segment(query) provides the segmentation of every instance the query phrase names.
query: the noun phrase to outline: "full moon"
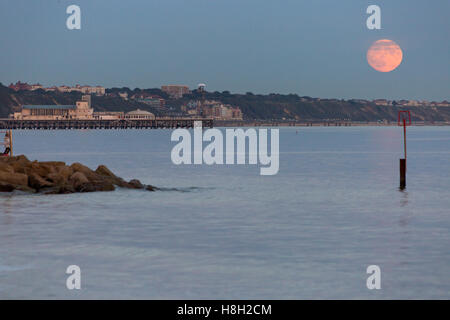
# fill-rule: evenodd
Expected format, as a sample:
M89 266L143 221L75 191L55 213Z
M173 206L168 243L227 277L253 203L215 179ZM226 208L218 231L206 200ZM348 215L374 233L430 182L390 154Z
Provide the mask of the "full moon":
M370 66L376 70L380 72L389 72L397 68L400 64L402 62L403 56L402 50L398 44L391 40L386 39L382 39L373 43L367 52L367 60Z

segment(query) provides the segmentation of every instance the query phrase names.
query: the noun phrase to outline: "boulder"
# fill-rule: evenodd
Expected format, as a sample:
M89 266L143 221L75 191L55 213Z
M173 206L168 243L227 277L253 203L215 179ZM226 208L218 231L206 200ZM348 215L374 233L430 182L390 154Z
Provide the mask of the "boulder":
M15 173L0 171L0 182L20 186L28 186L28 176L25 174L19 173Z
M129 187L127 182L121 178L116 176L116 175L109 170L106 166L102 165L100 165L95 171L95 173L99 175L102 180L108 181L108 182L117 186L126 188ZM132 185L131 188L135 188Z
M72 185L66 184L65 185L55 186L51 188L45 189L44 194L69 194L74 193L76 192L75 188Z
M117 176L113 173L104 165L99 165L97 169L95 171L97 174L108 177L117 178Z
M89 184L89 181L87 177L82 172L78 171L74 173L73 173L70 178L69 181L72 186L76 189L77 189L83 185L88 184Z
M95 191L102 191L100 192L107 191L114 191L115 189L114 185L112 183L106 182L104 182L100 184L94 184Z
M66 165L66 163L61 161L41 161L43 162L38 162L42 165L50 166L55 167L65 167Z
M16 189L15 190L21 191L29 193L36 193L38 190L35 189L27 186L23 186L21 185L19 186L15 186Z
M52 173L47 176L48 181L52 183L54 185L61 186L67 183L68 182L68 178L66 178L58 173Z
M4 158L6 162L11 163L28 163L31 161L24 155L18 155L20 156L6 157Z
M137 179L133 179L128 182L129 187L135 189L144 189L144 185L138 180Z
M28 186L34 189L39 190L43 188L52 187L54 184L46 180L40 176L34 173L31 173L28 177Z
M10 157L13 158L17 158L17 160L16 161L12 161L11 158L8 162L8 164L13 167L14 171L14 172L19 173L25 174L26 170L31 167L31 163L26 157L22 156L17 156L19 157Z
M15 186L7 183L1 182L0 183L0 192L11 192L15 190L16 188Z
M83 173L85 177L89 180L93 180L98 178L98 174L86 166L83 165L79 163L75 163L70 166L70 167L74 172L78 172Z
M8 172L10 173L14 173L14 168L12 166L5 162L0 162L0 171Z
M95 192L96 190L95 186L91 183L87 182L76 186L75 187L76 192Z
M27 186L19 185L15 185L3 182L0 182L0 192L12 192L16 190L17 190L30 193L35 193L36 191L36 190Z
M68 181L70 177L74 172L72 168L67 166L63 167L58 167L57 170L57 174L66 181Z
M53 166L40 163L36 162L32 162L29 166L27 166L24 170L27 175L35 175L46 178L51 174L56 173L56 170Z

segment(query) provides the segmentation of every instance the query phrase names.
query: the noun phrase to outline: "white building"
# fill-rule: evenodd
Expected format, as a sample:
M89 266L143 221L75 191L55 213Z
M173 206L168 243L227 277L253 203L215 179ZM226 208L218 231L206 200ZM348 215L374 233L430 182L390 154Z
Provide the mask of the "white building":
M125 119L134 120L153 120L155 119L155 115L152 113L144 110L136 109L138 110L131 111L125 114Z

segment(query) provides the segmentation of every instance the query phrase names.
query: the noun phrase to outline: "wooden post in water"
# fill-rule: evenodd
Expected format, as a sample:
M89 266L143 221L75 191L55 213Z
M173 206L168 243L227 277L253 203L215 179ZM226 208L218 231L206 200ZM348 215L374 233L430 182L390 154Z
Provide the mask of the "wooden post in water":
M399 165L400 173L400 189L402 190L406 188L406 184L407 158L406 137L406 126L411 124L411 116L409 111L399 111L398 118L398 124L400 127L401 123L402 112L408 116L409 123L407 125L406 118L407 117L403 117L403 123L404 143L404 158L400 160L400 167Z
M400 159L400 189L402 190L406 188L406 159Z

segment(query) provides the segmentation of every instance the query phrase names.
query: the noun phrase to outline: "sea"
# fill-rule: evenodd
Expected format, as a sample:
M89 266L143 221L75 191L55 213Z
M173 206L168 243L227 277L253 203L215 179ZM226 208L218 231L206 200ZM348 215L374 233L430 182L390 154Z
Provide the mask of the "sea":
M262 176L259 165L174 165L171 160L171 151L176 143L171 141L172 130L20 130L13 133L14 153L26 155L30 160L80 162L94 169L102 163L124 179L136 179L161 189L155 192L123 189L107 192L54 195L7 193L0 194L0 299L450 299L450 127L407 127L407 188L399 190L399 159L403 157L403 130L399 127L372 127L279 127L279 173L271 176ZM79 266L81 289L68 289L68 266ZM370 266L378 266L379 290L368 285Z

